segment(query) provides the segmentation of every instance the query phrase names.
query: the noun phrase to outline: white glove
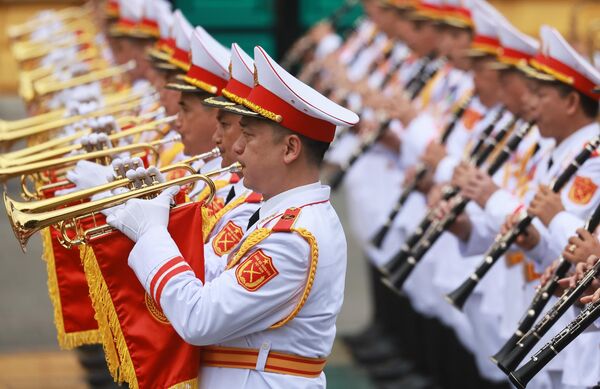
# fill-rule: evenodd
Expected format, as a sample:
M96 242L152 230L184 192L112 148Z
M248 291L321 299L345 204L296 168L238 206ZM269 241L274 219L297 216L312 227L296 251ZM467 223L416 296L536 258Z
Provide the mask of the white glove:
M181 190L177 185L166 189L158 196L151 200L147 200L133 199L128 201L123 208L117 210L111 215L107 216L107 223L122 232L133 241L136 242L143 236L154 231L166 232L169 220L170 206L174 197Z
M73 170L67 171L66 179L75 184L75 188L64 189L56 192L56 195L59 196L105 184L112 181L113 174L111 168L106 166L83 160L78 162Z

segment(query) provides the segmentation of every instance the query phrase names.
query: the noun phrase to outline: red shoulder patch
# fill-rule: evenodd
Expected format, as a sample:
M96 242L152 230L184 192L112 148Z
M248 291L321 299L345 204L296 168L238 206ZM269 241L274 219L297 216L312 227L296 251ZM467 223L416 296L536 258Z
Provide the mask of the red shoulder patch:
M238 284L248 291L253 292L259 289L269 281L279 274L273 263L272 258L265 254L262 249L259 249L246 258L236 269L236 277Z
M572 202L576 204L583 205L588 204L591 199L595 193L598 187L589 177L580 176L576 176L572 185L569 192L569 198Z
M300 213L302 209L300 208L288 208L273 227L272 230L274 232L290 232Z
M212 247L214 251L218 256L222 256L229 253L233 248L235 248L240 241L244 234L242 228L230 220L227 223L215 237L212 242Z

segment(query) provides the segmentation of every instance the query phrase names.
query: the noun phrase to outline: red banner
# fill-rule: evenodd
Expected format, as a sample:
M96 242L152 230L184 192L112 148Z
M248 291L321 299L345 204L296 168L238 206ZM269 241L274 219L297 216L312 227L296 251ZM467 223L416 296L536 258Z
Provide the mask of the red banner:
M46 263L47 268L49 296L53 307L58 344L63 349L70 349L87 344L101 344L101 338L95 317L95 312L89 294L89 290L80 256L79 248L68 249L62 246L59 241L61 234L56 228L51 227L42 231L43 247L43 258ZM44 192L44 198L54 197L55 191L62 188L55 189Z
M128 266L128 256L133 247L133 242L117 231L93 238L82 252L82 257L101 331L109 336L103 336L103 342L110 342L114 340L114 344L105 344L108 365L116 382L127 382L131 388L194 388L198 386L197 378L200 362L200 349L184 342L169 323L160 309L146 293L133 271ZM204 280L204 259L202 239L202 222L201 203L190 203L173 209L170 216L169 231L184 257L199 278ZM113 346L119 356L111 356L110 350Z

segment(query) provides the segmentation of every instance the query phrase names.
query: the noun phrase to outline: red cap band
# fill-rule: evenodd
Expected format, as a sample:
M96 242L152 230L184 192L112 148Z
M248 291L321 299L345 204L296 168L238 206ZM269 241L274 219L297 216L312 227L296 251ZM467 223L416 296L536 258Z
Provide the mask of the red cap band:
M293 131L315 140L328 143L334 140L336 126L328 121L316 118L300 111L279 97L260 85L256 85L252 90L247 99L250 103L282 117L278 124Z
M600 100L600 95L593 93L596 84L587 78L582 74L569 66L551 57L538 53L532 61L532 65L539 70L543 71L558 79L558 80L571 86L582 93L596 100Z
M192 64L189 70L186 75L190 78L197 80L208 85L208 86L217 88L216 92L208 91L219 95L221 91L227 84L227 80L220 77L209 71L205 69Z

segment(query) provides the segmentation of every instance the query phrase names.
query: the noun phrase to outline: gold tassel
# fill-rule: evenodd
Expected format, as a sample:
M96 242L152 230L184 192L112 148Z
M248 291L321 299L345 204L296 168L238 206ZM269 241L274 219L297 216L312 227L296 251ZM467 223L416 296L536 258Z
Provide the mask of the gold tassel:
M55 259L53 250L51 233L49 228L42 230L42 239L43 253L42 258L46 263L48 279L47 283L49 296L53 308L54 322L57 332L57 339L59 347L64 350L70 350L83 345L97 344L101 343L101 338L99 330L90 330L68 333L65 332L62 310L55 265Z
M81 250L81 256L90 289L90 293L103 339L103 346L105 350L107 363L111 374L117 383L128 382L130 389L137 389L139 388L135 371L118 318L116 310L114 306L94 253L92 247L86 246Z

